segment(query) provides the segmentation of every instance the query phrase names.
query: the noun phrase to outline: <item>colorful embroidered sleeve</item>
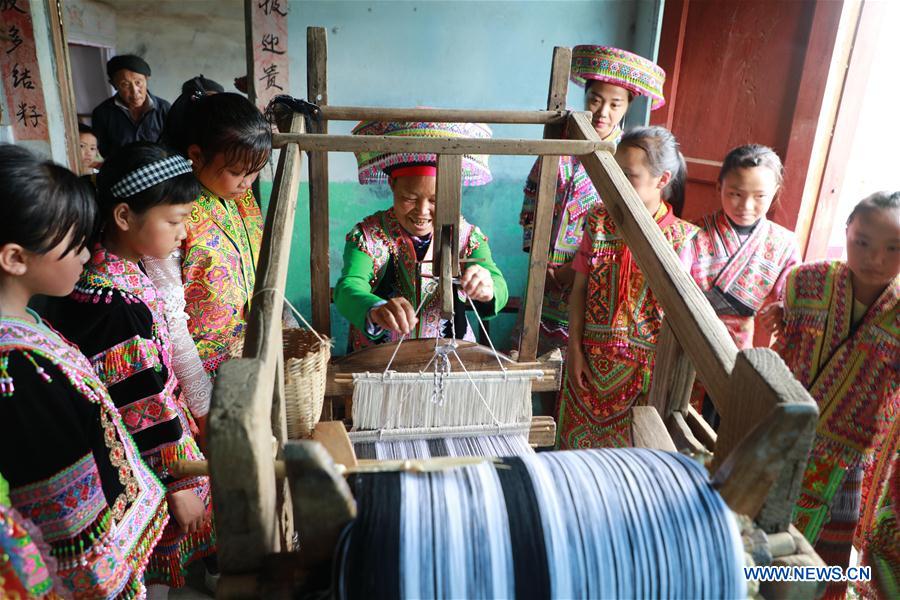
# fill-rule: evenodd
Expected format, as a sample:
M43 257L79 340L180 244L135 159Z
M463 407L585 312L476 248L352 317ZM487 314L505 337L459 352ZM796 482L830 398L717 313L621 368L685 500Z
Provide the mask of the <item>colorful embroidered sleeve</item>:
M351 232L345 244L342 273L335 287L334 294L334 301L337 309L351 324L361 331L366 331L366 319L369 309L382 299L372 292L372 284L375 280L374 265L373 259L360 249Z
M196 478L177 480L168 474L168 466L179 459L200 454L190 433L187 420L177 395L177 379L169 374L165 366L169 359L163 355L150 311L140 302L128 303L116 292L109 303L70 303L65 319L60 323L61 329L88 357L95 371L106 386L113 401L144 459L170 491L197 485Z

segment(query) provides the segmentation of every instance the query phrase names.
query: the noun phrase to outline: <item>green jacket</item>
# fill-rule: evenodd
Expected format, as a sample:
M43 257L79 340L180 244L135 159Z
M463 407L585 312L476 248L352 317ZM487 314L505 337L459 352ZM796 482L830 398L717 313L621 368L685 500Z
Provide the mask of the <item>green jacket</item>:
M412 238L402 229L394 216L393 208L371 215L355 226L347 236L342 273L333 293L336 308L351 324L350 344L354 350L374 342L392 341L400 336L381 331L373 335L366 334L366 318L372 306L391 297L404 296L416 309L423 298L416 293L416 254ZM478 228L462 220L461 227L460 257L478 259L477 264L488 270L493 281L494 299L488 302L475 304L482 319L489 319L497 315L507 303L509 295L505 279L493 260L487 238ZM426 297L416 329L410 337L444 337L446 324L441 322L438 298L430 288L434 287L434 280L421 278ZM474 339L472 332L460 331L465 325L462 298L457 297L456 306L457 317L456 332L458 338ZM421 267L428 273L430 263Z

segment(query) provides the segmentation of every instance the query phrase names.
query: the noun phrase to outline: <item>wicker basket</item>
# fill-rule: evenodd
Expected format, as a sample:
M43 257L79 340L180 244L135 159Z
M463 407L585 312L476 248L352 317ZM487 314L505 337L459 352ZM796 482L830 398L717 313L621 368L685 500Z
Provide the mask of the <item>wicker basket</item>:
M284 369L285 383L285 409L287 420L287 431L289 439L301 439L310 437L321 416L325 392L328 361L330 357L330 341L308 329L292 328L283 330Z

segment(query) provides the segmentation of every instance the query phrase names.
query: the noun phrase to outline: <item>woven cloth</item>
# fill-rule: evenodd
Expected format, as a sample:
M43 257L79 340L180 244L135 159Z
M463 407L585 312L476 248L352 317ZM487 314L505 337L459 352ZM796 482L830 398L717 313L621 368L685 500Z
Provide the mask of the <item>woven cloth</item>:
M478 123L393 122L373 121L362 121L354 127L352 134L357 135L404 137L450 138L470 138L487 139L492 137L492 131L487 125ZM359 170L359 182L364 184L385 182L391 170L400 166L423 165L436 165L436 155L432 153L389 153L371 151L356 153ZM488 184L492 179L487 155L464 155L462 161L462 183L466 186L478 186Z
M587 80L595 80L618 85L637 95L646 96L652 100L651 111L664 106L663 87L665 80L665 71L653 62L638 55L615 47L594 45L581 45L573 47L571 67L571 80L584 88Z

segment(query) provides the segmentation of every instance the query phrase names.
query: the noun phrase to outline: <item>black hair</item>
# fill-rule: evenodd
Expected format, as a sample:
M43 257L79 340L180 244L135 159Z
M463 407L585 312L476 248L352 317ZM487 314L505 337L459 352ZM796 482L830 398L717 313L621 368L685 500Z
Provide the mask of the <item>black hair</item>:
M134 195L122 198L113 196L110 189L130 173L141 167L174 155L174 153L156 144L148 142L134 142L123 147L104 163L97 177L98 200L103 220L109 219L114 207L121 203L125 203L135 212L141 214L157 205L170 204L185 204L193 201L200 195L200 186L193 173L186 173L170 178Z
M664 171L669 171L671 175L669 181L662 190L663 196L672 206L675 215L680 217L684 204L684 194L687 170L685 160L680 150L680 146L672 132L662 126L635 127L624 133L618 145L619 148L634 147L643 150L647 157L647 163L649 170L654 177L662 175Z
M225 92L192 97L186 104L185 108L176 118L167 120L162 139L185 157L191 144L200 147L204 160L209 162L218 154L224 154L226 167L239 166L249 172L260 171L268 162L272 147L271 127L257 107L241 94Z
M867 214L876 210L881 210L900 209L900 191L889 192L887 191L879 191L868 196L856 204L849 216L847 220L847 227L851 224L855 217L861 214Z
M0 186L4 191L2 198L3 217L0 221L0 245L15 243L34 253L45 254L64 241L71 231L72 237L65 253L81 250L89 241L95 227L96 207L93 188L89 182L53 162L38 157L27 150L10 144L0 144Z
M225 88L216 81L209 79L201 74L184 82L181 89L181 95L190 97L196 94L223 93Z
M780 189L783 183L784 168L781 160L777 153L771 148L760 144L747 144L733 149L727 154L721 166L717 181L720 185L727 174L732 171L739 168L747 168L764 167L769 169L775 174L776 182Z
M78 122L78 130L79 134L88 134L96 136L93 129L89 126L83 123Z
M585 79L584 94L587 95L590 91L594 83L608 83L611 85L618 85L611 82L605 82L600 80L590 79ZM627 95L629 106L636 96L635 93L625 88L622 88L627 92Z
M189 104L198 98L208 94L220 93L224 91L223 87L215 81L205 78L202 74L185 81L182 85L180 95L172 104L166 118L163 129L158 140L160 144L180 151L181 138L184 134L183 130L186 122L185 113Z

